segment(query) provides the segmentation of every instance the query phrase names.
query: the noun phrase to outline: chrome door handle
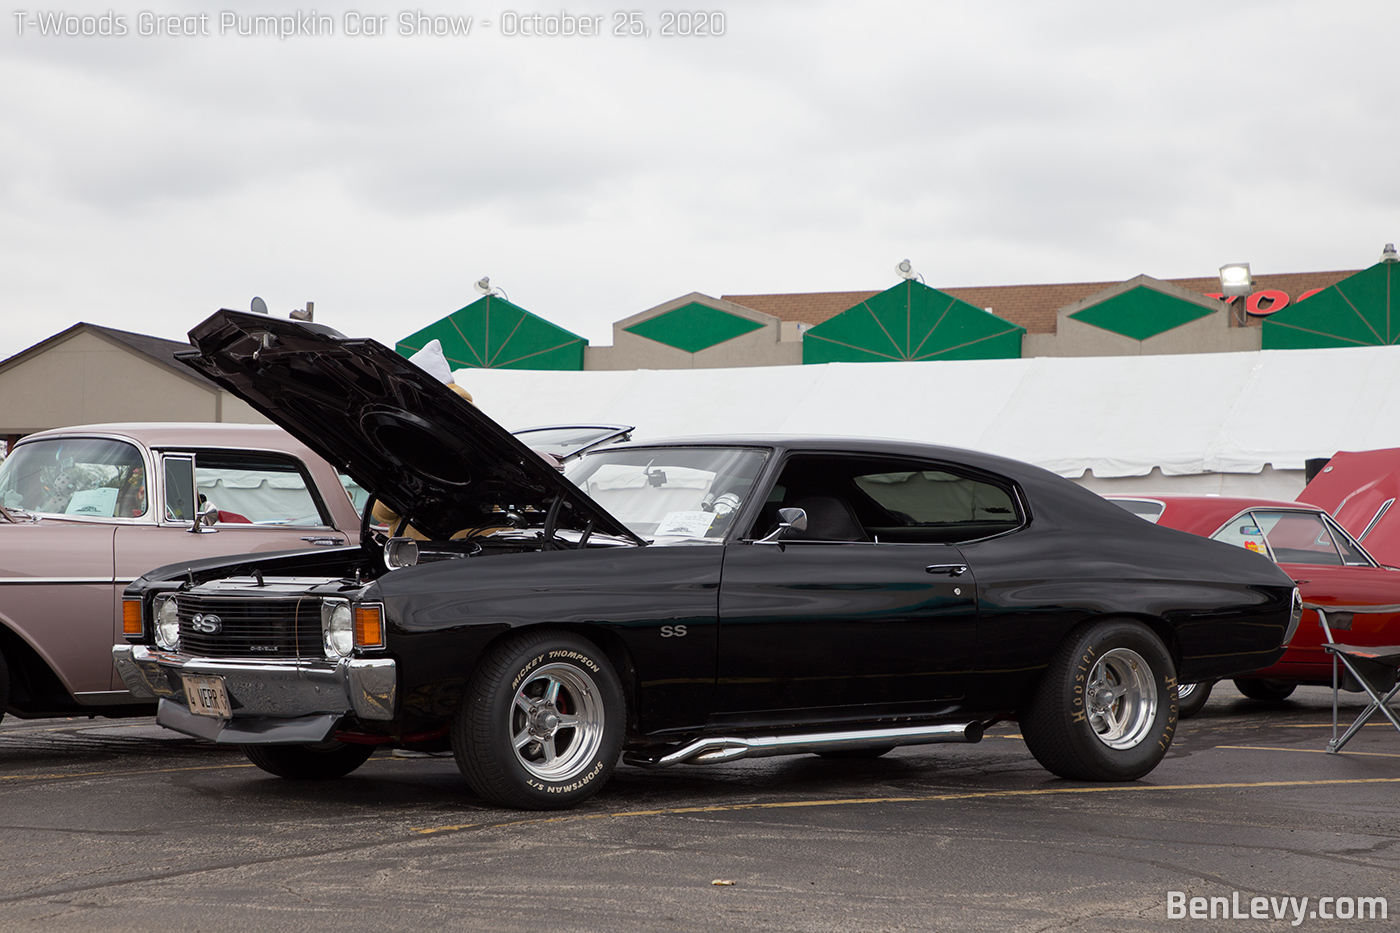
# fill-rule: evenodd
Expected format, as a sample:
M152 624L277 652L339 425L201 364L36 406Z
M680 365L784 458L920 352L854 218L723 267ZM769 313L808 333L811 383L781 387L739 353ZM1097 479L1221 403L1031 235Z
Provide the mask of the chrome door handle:
M960 576L968 570L967 564L954 564L936 564L927 566L925 571L931 574L937 574L953 576L953 577Z
M313 535L311 536L304 536L300 539L316 546L339 546L345 544L344 539L333 536L327 536Z

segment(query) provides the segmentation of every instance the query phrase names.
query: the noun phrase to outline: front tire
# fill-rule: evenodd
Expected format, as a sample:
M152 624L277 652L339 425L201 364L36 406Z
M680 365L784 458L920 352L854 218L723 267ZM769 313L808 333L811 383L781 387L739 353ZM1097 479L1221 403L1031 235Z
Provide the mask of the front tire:
M1271 702L1279 702L1289 697L1296 688L1296 684L1275 680L1252 678L1234 680L1234 685L1245 697L1256 700Z
M1202 682L1178 684L1178 718L1185 720L1195 715L1204 707L1210 696L1215 682L1210 680Z
M1177 721L1174 662L1159 638L1141 623L1124 620L1099 622L1072 633L1056 652L1035 691L1030 706L1020 717L1024 741L1040 765L1066 779L1097 781L1130 781L1143 777L1155 768L1170 746Z
M280 777L297 780L322 780L339 778L357 769L373 754L374 746L331 742L300 745L241 745L240 749L248 760L262 770Z
M533 810L570 808L599 791L618 761L625 729L626 705L621 683L607 658L594 644L568 631L546 629L527 632L508 638L485 656L470 680L459 712L452 725L452 746L460 770L478 795L498 805Z

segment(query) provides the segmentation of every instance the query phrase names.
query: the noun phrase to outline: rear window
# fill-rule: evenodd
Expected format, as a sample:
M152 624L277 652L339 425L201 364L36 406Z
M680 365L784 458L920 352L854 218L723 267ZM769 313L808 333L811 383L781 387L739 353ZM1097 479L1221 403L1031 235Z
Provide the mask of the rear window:
M1142 499L1126 499L1114 498L1109 501L1147 521L1156 524L1164 511L1164 504L1158 501Z

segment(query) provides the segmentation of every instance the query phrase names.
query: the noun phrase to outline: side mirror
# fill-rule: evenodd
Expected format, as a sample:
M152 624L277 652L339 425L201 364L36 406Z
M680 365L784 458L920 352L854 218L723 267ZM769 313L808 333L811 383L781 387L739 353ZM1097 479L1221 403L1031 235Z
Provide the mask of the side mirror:
M219 511L215 505L206 501L198 508L191 531L199 531L203 529L210 529L217 523Z
M789 529L804 531L808 526L808 520L804 509L797 508L784 508L779 510L778 514L780 522L776 530L754 543L763 544L775 543L786 534Z

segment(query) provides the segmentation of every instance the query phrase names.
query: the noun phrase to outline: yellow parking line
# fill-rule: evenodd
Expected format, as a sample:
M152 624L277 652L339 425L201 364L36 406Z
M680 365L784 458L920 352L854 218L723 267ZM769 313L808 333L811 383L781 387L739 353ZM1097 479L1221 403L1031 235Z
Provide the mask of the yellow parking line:
M155 774L217 770L254 767L250 762L224 765L126 771L115 773L108 771L80 772L37 774L0 775L0 781L15 781L95 777L120 777Z
M1224 745L1215 747L1221 749L1251 750L1301 752L1323 754L1329 753L1324 749L1246 746L1232 746ZM1400 758L1400 754L1394 753L1383 753L1352 751L1345 752L1347 757L1356 756L1391 757Z
M898 803L931 802L997 798L1153 791L1238 789L1279 787L1376 784L1400 784L1400 777L1392 778L1372 778L1164 785L1120 785L954 793L919 796L811 800L669 808L594 814L578 814L548 818L536 818L494 823L471 823L409 829L412 833L424 835L483 827L502 828L517 826L614 818L779 809Z

